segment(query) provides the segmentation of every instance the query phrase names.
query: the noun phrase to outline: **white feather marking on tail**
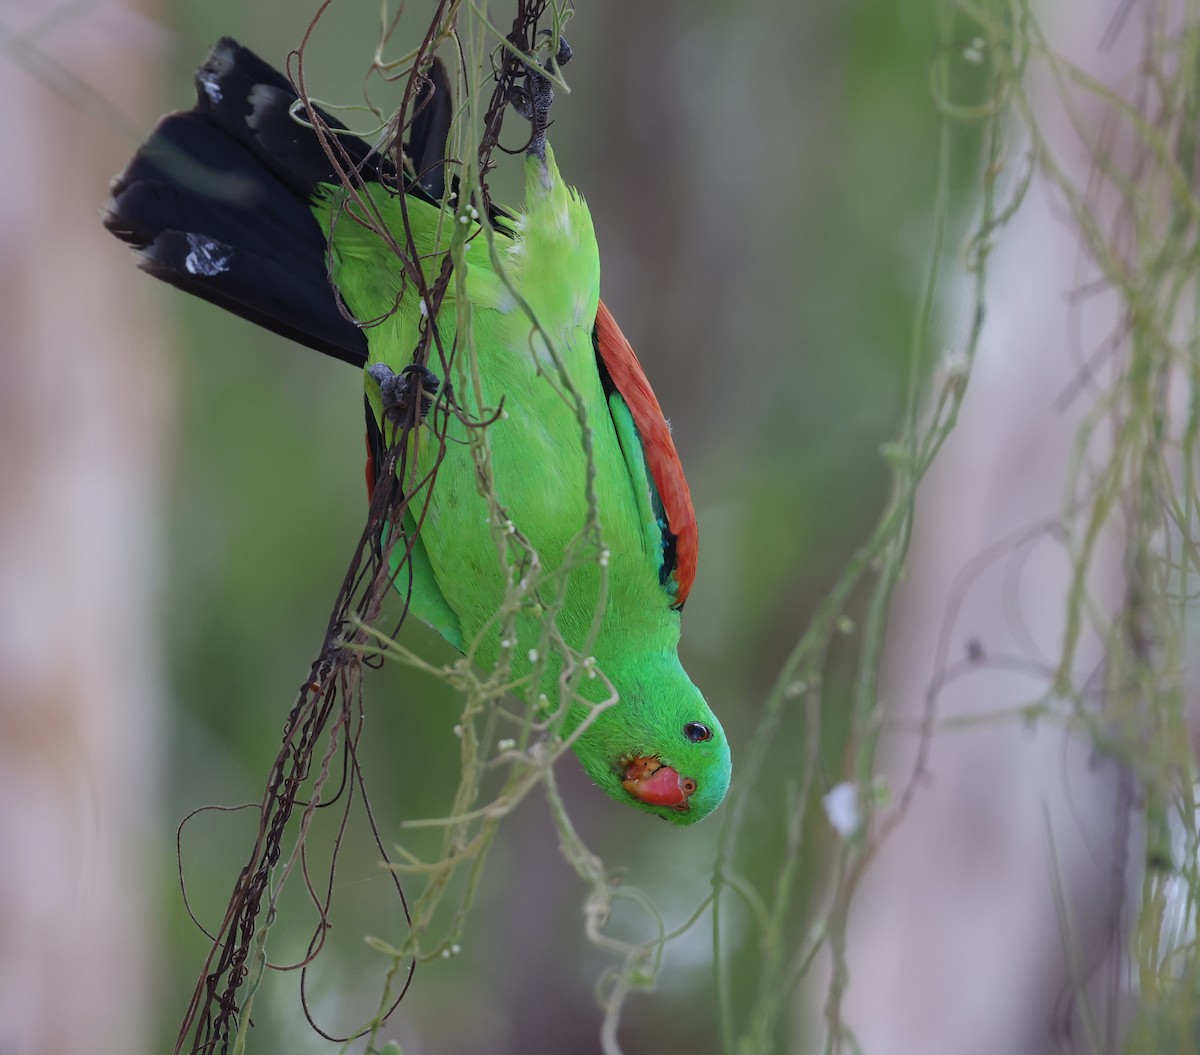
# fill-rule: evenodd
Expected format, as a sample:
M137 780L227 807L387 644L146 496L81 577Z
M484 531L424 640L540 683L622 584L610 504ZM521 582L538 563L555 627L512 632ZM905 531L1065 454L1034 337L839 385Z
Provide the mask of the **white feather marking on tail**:
M233 251L232 247L202 235L189 232L186 237L190 250L184 262L185 269L191 274L204 277L211 277L229 270L230 261Z

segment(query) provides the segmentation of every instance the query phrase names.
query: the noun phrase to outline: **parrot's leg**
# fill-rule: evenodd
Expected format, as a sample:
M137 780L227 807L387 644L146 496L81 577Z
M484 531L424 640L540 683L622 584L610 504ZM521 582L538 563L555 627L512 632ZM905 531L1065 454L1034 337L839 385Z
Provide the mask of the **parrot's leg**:
M544 161L546 154L546 133L549 123L549 113L554 97L553 87L540 68L529 64L524 86L515 90L511 102L519 114L532 124L532 136L526 151L527 155L536 157ZM573 52L564 37L559 36L559 50L553 60L556 68L560 68L572 59Z
M441 387L440 379L424 365L410 364L397 375L385 363L376 363L366 371L379 385L382 399L384 414L393 425L400 426L409 423L414 398L419 397L419 416L415 419L416 424L423 423L430 410L433 398Z

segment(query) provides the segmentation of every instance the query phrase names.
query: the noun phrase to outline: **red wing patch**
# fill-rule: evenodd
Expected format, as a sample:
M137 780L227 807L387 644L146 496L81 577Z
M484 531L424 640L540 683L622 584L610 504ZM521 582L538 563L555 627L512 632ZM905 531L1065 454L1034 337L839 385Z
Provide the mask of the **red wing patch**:
M670 532L675 536L676 578L677 589L673 607L682 608L694 581L698 558L698 527L688 485L665 417L636 355L602 300L597 311L595 331L598 350L613 382L628 407L642 442L646 463L660 498Z

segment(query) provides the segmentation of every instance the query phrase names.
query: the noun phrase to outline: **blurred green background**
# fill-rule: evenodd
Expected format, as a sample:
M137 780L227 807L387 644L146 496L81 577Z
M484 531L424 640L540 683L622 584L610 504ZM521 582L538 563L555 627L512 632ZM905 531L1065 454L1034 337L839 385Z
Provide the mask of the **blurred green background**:
M804 4L616 0L579 6L568 32L576 55L551 133L561 170L588 198L601 246L603 295L639 354L673 426L701 520L701 572L684 617L683 662L724 721L737 761L783 659L883 503L888 478L878 449L896 428L930 238L937 124L927 80L939 38L935 5L866 0ZM157 894L161 923L160 1044L168 1047L208 945L179 904L171 860L174 825L197 806L257 799L278 745L283 720L322 638L329 611L364 522L361 378L354 372L145 278L140 293L171 316L172 344L160 350L173 388L163 608L172 689ZM488 863L481 894L457 958L418 967L414 988L386 1032L411 1052L555 1053L599 1050L600 1013L592 991L610 959L583 939L582 886L561 858L545 803L535 794L506 825ZM434 680L394 666L368 675L365 756L370 791L385 842L398 841L402 820L444 814L457 779L456 700ZM595 795L571 758L560 773L571 814L589 846L656 901L671 926L681 923L708 892L719 818L688 831L669 828ZM339 1036L371 1013L386 960L363 944L365 933L400 942L403 922L370 840L356 828L340 860L330 949L310 975L308 999L322 1027ZM309 3L181 0L143 13L164 32L146 36L159 87L137 118L191 105L191 73L216 37L230 34L280 65L314 14ZM631 997L619 1038L629 1054L717 1051L709 924L670 946L656 992ZM379 32L377 6L342 2L329 7L307 55L310 90L324 100L356 100ZM184 829L184 871L199 919L215 925L253 832L251 815L204 813ZM770 887L783 837L782 782L800 766L803 733L798 717L785 723L770 773L760 774L738 863L764 890ZM251 1050L258 1055L334 1050L303 1021L294 972L269 979L256 1005ZM754 994L756 951L735 908L727 918L738 1008ZM301 956L313 915L297 900L272 938L274 960ZM820 790L842 778L833 682ZM449 646L411 620L403 640L434 663L452 660ZM804 863L806 887L820 883L821 855L815 844ZM424 5L410 3L401 25L411 34L425 26ZM127 249L112 241L112 267L134 267ZM974 164L965 142L958 181ZM796 912L797 941L805 934L803 905Z

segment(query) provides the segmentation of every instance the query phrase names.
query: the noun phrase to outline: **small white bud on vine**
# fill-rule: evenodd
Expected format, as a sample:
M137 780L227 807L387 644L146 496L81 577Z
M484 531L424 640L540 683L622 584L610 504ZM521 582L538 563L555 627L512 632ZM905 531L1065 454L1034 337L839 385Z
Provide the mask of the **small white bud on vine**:
M827 817L832 827L844 840L857 834L862 826L862 816L857 785L851 782L844 782L837 785L824 796L821 801Z
M837 630L844 635L849 635L853 633L855 629L855 622L848 616L843 615L837 621Z
M459 217L459 222L465 225L469 223L470 219L468 215L464 214Z
M423 297L419 302L419 312L421 316L428 317L429 312L428 307Z
M450 946L450 951L452 955L456 955L460 954L462 950L459 944L455 943Z
M452 954L450 948L444 948L441 952L441 957L446 960L450 959Z
M478 219L480 215L476 207L472 206L469 211L470 213L471 219L476 220Z
M500 647L504 650L508 650L512 648L514 643L511 639L505 638L500 641Z
M598 558L598 562L601 567L607 567L610 559L610 552L607 548L600 551Z
M969 374L970 362L968 355L964 350L956 348L943 351L940 362L940 368L947 381L956 382L965 378Z
M596 667L596 662L594 657L589 656L584 659L582 663L582 667L589 679L593 679L597 676Z
M528 650L528 658L530 663L537 663L540 657L538 650L535 647Z
M453 733L456 737L461 739L463 735L464 730L462 724L456 724L453 728Z
M509 738L503 738L497 742L497 750L504 751L512 750L516 745L515 739Z

